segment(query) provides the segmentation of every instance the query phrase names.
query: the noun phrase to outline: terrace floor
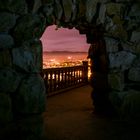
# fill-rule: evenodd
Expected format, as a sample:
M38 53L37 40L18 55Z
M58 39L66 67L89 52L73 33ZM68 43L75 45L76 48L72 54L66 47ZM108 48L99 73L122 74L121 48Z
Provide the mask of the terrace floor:
M90 92L91 94L92 89L89 85L74 89L58 95L50 97L47 100L47 109L45 113L43 114L45 123L44 140L130 140L134 140L139 139L139 135L140 129L139 127L132 123L126 123L126 122L114 117L112 118L107 117L103 116L100 116L94 113L94 109L92 105L92 101L90 97Z

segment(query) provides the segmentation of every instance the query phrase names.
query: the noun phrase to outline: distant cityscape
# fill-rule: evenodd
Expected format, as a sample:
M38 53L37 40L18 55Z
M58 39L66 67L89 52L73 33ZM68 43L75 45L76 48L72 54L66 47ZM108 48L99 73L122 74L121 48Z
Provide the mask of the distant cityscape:
M50 68L65 67L75 66L82 65L83 60L84 61L88 61L87 56L87 52L68 52L66 51L62 52L64 51L59 52L55 51L56 52L44 52L43 55L43 68Z

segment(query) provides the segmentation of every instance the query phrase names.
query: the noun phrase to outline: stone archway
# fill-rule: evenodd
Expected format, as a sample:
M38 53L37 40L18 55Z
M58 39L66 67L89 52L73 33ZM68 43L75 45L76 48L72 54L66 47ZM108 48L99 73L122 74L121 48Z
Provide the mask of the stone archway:
M139 25L140 19L140 6L138 1L118 0L114 1L104 0L103 1L97 0L89 0L85 1L81 0L38 0L34 1L24 0L10 0L6 1L0 1L0 69L0 95L1 99L0 108L0 124L5 125L1 135L2 137L13 136L18 139L25 139L29 137L35 139L39 139L42 129L41 113L45 110L45 91L43 81L40 75L42 68L42 46L39 39L43 33L46 26L53 24L69 28L76 27L81 34L86 34L88 43L94 44L94 39L97 33L101 33L98 37L98 43L101 37L105 38L107 58L109 62L108 65L107 82L112 92L111 99L118 110L122 106L112 99L119 99L118 93L122 93L124 95L129 94L133 97L131 90L133 90L134 96L134 102L137 97L137 92L139 92L140 74L139 58L140 50L140 45L139 47L140 39ZM105 64L103 60L106 55L100 56L101 66ZM124 112L128 102L124 102L123 106ZM130 115L131 111L129 111L122 115ZM131 102L129 96L125 99Z

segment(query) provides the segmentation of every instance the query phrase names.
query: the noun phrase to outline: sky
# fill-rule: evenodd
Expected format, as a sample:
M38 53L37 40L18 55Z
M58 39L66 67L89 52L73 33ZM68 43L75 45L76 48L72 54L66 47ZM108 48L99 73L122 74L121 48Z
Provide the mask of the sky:
M86 36L84 35L80 35L78 30L74 29L76 28L71 29L63 28L58 28L58 30L54 30L56 29L56 26L54 25L47 27L43 35L42 34L41 40L43 44L43 51L64 51L81 52L87 52L89 47L89 44L86 43Z

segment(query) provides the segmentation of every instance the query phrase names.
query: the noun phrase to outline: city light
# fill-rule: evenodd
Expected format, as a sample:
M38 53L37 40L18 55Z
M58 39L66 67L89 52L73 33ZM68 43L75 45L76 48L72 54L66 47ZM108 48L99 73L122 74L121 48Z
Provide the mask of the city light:
M57 61L54 59L47 60L44 62L43 63L43 68L47 68L62 67L66 67L77 66L82 65L83 60L84 61L87 61L87 59L81 60L82 59L76 60L72 60L72 57L68 57L67 60L59 61L58 59Z
M83 64L83 61L88 61L87 57L87 53L86 52L84 53L79 53L63 52L44 52L43 55L43 66L44 70L46 68L65 67L78 66Z
M43 61L43 69L50 68L54 68L69 67L78 66L83 65L83 61L88 61L88 78L92 77L91 76L91 64L90 59L79 59L75 60L75 59L71 57L73 56L68 56L65 60L64 58L63 61L58 59L53 58L49 59ZM54 79L54 75L52 78Z

